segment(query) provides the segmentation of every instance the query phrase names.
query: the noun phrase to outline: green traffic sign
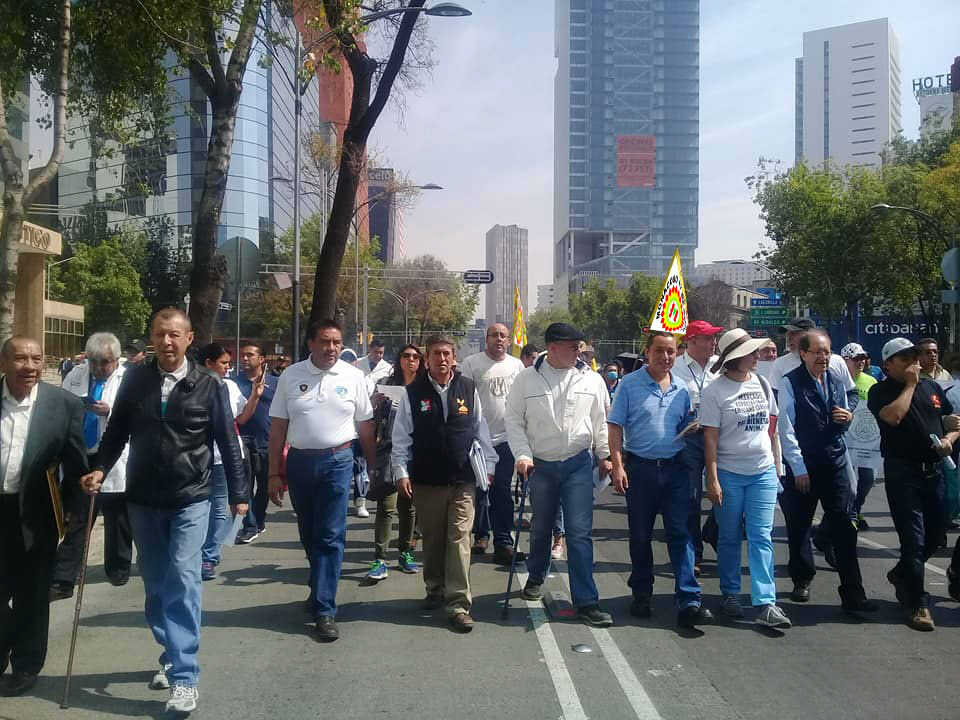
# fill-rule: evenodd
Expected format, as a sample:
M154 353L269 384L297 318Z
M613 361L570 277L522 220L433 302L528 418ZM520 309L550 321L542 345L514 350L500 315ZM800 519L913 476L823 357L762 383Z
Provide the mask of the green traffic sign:
M766 308L752 308L750 312L752 317L761 318L786 318L789 310L785 307L768 307Z

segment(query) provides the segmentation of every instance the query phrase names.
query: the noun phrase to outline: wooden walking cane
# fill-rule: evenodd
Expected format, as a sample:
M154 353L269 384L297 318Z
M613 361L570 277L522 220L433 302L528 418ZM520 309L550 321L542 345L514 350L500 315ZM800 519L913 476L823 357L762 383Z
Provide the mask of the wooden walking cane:
M63 694L60 709L69 709L68 698L74 658L85 580L95 508L96 494L92 494L90 498L87 516L87 522L81 570L79 580L79 584L76 596L74 619Z
M521 529L520 527L524 512L527 492L527 475L521 475L521 493L519 509L515 531L511 564L501 617L502 621L507 618L508 613L513 580L516 570L516 559Z

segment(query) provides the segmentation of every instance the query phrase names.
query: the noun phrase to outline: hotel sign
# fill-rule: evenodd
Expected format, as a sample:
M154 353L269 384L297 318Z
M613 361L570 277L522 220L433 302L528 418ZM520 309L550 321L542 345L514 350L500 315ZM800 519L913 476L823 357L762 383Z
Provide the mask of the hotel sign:
M947 73L917 78L912 81L912 86L913 92L916 98L938 95L946 95L951 94L951 74Z
M61 234L43 227L28 222L24 222L20 240L21 252L36 252L53 255L60 255L62 251L62 238Z

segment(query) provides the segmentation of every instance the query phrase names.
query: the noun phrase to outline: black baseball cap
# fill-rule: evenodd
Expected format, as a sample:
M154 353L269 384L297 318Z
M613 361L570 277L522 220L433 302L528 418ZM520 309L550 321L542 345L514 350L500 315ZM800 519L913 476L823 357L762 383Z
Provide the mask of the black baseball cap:
M572 341L584 341L585 335L570 324L559 322L554 323L547 327L544 337L546 343Z
M804 332L816 328L816 326L814 322L808 318L798 317L790 320L779 328L785 332Z
M135 339L128 342L124 347L124 352L133 351L138 354L146 351L146 345L143 341L138 339Z

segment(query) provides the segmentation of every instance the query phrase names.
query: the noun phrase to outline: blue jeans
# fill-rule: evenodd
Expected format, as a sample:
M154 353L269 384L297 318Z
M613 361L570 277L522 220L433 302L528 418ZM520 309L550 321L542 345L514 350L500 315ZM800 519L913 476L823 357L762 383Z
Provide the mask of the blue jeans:
M310 566L310 587L314 618L336 616L336 592L341 571L346 535L346 515L353 477L353 451L349 447L331 454L322 454L290 448L287 463L288 488L297 518L300 539Z
M860 513L863 505L867 497L875 482L875 472L873 468L857 467L858 478L858 482L856 495L854 503L854 509L853 516L856 520L856 515Z
M222 464L212 465L210 476L213 488L206 539L202 547L202 560L218 565L221 559L220 550L221 546L233 528L233 519L231 515L228 500L228 492L224 468Z
M553 528L558 507L564 507L569 579L574 607L581 608L597 604L599 596L593 576L593 547L591 538L593 518L593 490L592 463L588 450L582 452L564 461L547 461L534 458L534 470L530 477L531 501L533 508L529 554L527 560L530 583L542 584L550 565Z
M704 549L701 517L702 513L703 479L705 460L703 432L697 432L685 438L685 448L682 455L682 460L689 477L691 497L691 504L688 519L688 529L694 549L696 559L702 559Z
M158 508L128 502L128 512L137 553L137 563L145 588L145 616L156 641L164 650L159 662L171 664L171 668L167 674L171 682L195 686L199 675L197 656L199 645L202 585L201 574L201 549L209 527L210 500L203 500L178 509Z
M754 606L776 604L776 586L774 576L774 551L771 537L778 485L775 467L771 467L764 472L750 475L739 474L719 469L718 477L722 492L722 504L714 508L719 530L717 551L720 588L724 594L739 595L741 587L741 560L742 520L746 526L752 602Z
M625 465L629 483L626 491L632 570L628 583L635 599L648 598L652 595L654 581L652 544L654 523L658 512L662 514L668 549L675 577L675 595L677 607L681 609L701 605L701 589L694 575L694 551L688 528L689 510L691 502L689 476L686 468L678 458L658 463L627 453Z
M512 533L514 505L511 493L511 486L515 463L514 457L508 445L505 441L494 448L498 455L493 485L486 491L476 490L476 511L473 531L475 536L487 538L492 528L494 547L513 547Z

